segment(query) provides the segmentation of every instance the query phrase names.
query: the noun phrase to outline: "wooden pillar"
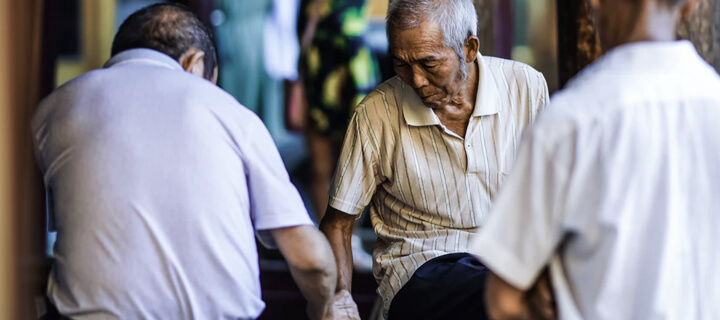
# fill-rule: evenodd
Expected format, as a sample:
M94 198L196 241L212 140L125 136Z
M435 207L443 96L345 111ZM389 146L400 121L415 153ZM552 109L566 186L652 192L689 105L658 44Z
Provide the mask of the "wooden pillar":
M35 271L42 268L33 268L44 263L39 259L43 256L44 196L41 179L35 163L30 132L30 119L39 99L41 55L41 34L43 9L42 0L27 0L23 1L3 0L0 4L0 152L3 156L0 160L0 319L36 319L34 288L29 284L46 276Z
M701 0L698 8L693 15L679 24L677 32L678 38L683 39L688 39L693 43L700 54L706 61L712 65L720 72L720 1L714 0Z
M558 50L559 84L562 89L568 80L582 69L599 58L601 52L599 39L595 30L586 0L557 0L558 30Z
M11 31L13 27L10 22L11 10L10 0L0 2L0 152L4 155L0 162L0 262L0 301L0 319L16 319L16 270L15 266L16 258L14 253L15 241L15 205L14 201L15 193L13 189L14 183L13 175L14 167L13 158L5 156L12 154L14 138L12 100L13 81L11 71L12 60L11 53L13 45L11 38Z
M559 44L558 51L560 82L562 87L573 76L583 68L600 57L600 44L585 0L558 0L558 32ZM701 0L699 7L691 17L679 23L677 33L678 39L690 39L703 58L720 72L720 0Z

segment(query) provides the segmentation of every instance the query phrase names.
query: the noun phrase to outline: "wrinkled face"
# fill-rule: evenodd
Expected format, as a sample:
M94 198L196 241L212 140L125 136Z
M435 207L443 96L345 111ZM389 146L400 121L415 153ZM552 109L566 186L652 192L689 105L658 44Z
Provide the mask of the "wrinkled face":
M597 28L603 50L604 51L625 43L631 32L633 27L638 19L642 19L639 14L643 1L615 0L588 0L590 11L593 15L596 28Z
M389 34L390 50L392 57L395 71L405 83L411 85L427 107L434 108L441 108L447 105L461 94L466 85L466 80L461 70L461 63L460 59L452 47L445 46L441 29L437 25L430 23L423 23L412 29L391 29Z

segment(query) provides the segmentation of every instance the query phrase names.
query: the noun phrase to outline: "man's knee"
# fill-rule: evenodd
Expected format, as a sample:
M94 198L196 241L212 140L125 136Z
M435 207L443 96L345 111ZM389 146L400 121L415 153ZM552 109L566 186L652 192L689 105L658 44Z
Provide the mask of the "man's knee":
M481 263L472 256L466 253L456 253L438 257L427 262L417 269L411 278L401 289L392 300L388 314L388 320L419 319L485 319L484 296L485 283L488 271Z

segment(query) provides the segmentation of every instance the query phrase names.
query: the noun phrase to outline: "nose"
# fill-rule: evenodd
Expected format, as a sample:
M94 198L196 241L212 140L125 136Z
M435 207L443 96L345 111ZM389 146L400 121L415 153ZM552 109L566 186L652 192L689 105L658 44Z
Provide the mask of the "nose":
M412 86L415 88L420 88L428 84L428 80L427 79L424 70L418 65L416 64L411 66L412 74Z

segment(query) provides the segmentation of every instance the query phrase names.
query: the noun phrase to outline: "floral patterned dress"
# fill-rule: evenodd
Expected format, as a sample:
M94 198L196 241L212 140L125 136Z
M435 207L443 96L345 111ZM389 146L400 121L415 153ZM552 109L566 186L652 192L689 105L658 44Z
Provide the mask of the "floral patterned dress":
M379 84L380 78L378 63L370 49L363 45L363 37L368 25L365 13L365 0L328 0L320 11L320 20L312 44L304 58L305 76L305 85L310 108L308 124L320 133L334 140L342 140L349 120L356 105Z

